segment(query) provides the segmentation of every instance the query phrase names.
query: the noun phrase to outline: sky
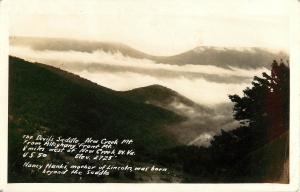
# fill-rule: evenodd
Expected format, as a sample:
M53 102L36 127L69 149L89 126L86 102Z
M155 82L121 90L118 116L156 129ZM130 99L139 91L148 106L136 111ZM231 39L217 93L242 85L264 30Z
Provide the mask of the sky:
M62 0L10 0L10 23L9 30L10 36L25 36L58 37L104 41L120 42L147 53L157 55L171 55L180 53L201 45L212 46L250 47L257 46L283 50L288 50L289 34L288 0L183 0L130 0Z

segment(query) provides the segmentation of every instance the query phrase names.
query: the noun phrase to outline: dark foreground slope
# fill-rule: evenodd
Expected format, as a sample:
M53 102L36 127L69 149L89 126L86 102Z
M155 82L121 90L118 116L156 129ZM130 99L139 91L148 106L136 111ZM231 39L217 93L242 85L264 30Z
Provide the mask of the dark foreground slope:
M260 181L268 183L276 182L281 183L289 183L289 132L286 132L281 135L269 143L258 149L248 154L240 161L234 166L234 170L236 175L236 182L251 182L255 183Z
M83 139L87 137L102 138L130 138L134 140L137 153L141 154L158 150L176 145L174 139L167 134L164 127L181 121L183 118L176 114L167 110L148 104L134 102L118 95L119 93L98 85L67 72L48 66L41 64L28 62L18 58L10 57L9 72L9 153L10 171L9 180L13 182L17 177L21 170L20 145L22 134L37 134L78 137Z
M94 135L111 137L123 135L127 137L135 137L143 139L143 143L149 139L157 140L164 143L170 141L162 134L157 132L162 132L160 128L166 123L171 123L181 119L178 115L166 110L154 106L141 103L137 103L120 97L117 92L100 86L77 76L55 68L37 63L33 64L17 58L10 58L9 113L11 119L29 119L42 126L50 129L52 133L73 135L77 136L79 133L83 137ZM151 137L144 133L150 133ZM152 141L148 144L152 147Z
M243 147L248 141L230 132L222 132L222 135L216 137L217 141L212 144L209 148L190 146L181 146L171 149L167 149L158 157L162 163L166 164L171 167L180 167L182 172L185 174L184 182L191 183L285 183L289 183L289 154L288 150L289 140L289 131L283 134L272 141L255 149L249 150Z

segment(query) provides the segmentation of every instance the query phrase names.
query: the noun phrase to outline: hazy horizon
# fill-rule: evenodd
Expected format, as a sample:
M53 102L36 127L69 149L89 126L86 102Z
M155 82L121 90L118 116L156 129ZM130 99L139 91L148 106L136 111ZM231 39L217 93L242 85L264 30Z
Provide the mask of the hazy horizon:
M12 36L26 36L70 38L97 41L121 42L144 52L154 55L174 55L199 46L238 47L264 47L272 49L288 51L289 43L289 27L288 4L285 0L255 0L249 1L233 0L229 0L222 2L216 0L206 1L202 0L198 1L192 0L184 1L150 1L146 0L136 1L110 1L106 0L100 1L77 1L63 0L59 1L13 0L8 3L10 3L10 21L9 34Z
M152 56L158 56L167 57L177 55L191 50L195 50L203 48L214 48L218 50L231 49L239 51L244 51L248 49L256 48L263 49L269 52L277 54L278 53L283 53L288 55L289 51L287 50L274 47L256 46L229 46L209 45L198 45L190 49L184 50L181 52L176 53L169 55L159 55L151 54L143 50L136 48L132 45L117 41L107 41L103 40L103 41L97 40L74 38L62 37L58 37L38 36L33 36L29 35L29 36L24 35L22 36L9 36L10 40L12 38L30 38L37 39L35 38L48 39L59 39L73 41L85 42L94 43L106 43L111 44L124 45L141 52Z

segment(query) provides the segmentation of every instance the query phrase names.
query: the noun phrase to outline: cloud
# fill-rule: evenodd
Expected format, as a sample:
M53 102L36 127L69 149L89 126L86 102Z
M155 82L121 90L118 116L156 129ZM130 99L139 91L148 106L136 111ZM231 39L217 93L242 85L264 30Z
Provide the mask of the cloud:
M13 55L19 56L23 58L27 58L31 60L39 61L43 60L48 61L52 61L56 63L71 62L79 62L83 65L88 65L92 63L107 64L117 66L136 67L134 68L153 69L166 70L170 71L181 72L200 73L211 74L226 76L253 77L251 73L256 72L262 72L268 70L265 68L256 69L250 70L240 69L232 66L232 70L225 69L207 64L208 65L200 65L190 64L186 63L184 66L174 65L175 64L157 63L149 59L139 59L126 56L119 52L113 53L108 53L101 50L96 50L91 53L70 50L70 51L36 50L30 48L25 46L11 46L10 53Z
M230 103L224 103L219 105L215 105L209 110L204 111L196 107L188 106L183 103L179 101L173 101L172 105L178 110L180 114L186 116L187 120L181 123L174 126L168 127L167 130L181 143L187 145L205 146L206 147L210 146L210 142L212 141L214 136L220 134L222 129L226 131L232 130L239 127L239 122L234 119L232 115L232 111L233 105Z
M162 77L158 78L153 76L135 73L127 72L107 73L109 72L92 73L84 71L77 73L77 74L85 78L95 82L103 86L111 88L119 91L123 91L154 84L159 84L174 90L192 100L198 103L212 105L225 102L229 102L228 98L228 94L241 93L241 90L249 84L235 84L215 83L207 81L201 78L196 79L192 80L184 77L172 78L166 78Z
M255 70L245 70L237 68L226 69L208 65L194 65L188 64L181 66L161 63L157 63L148 59L138 59L125 56L120 53L108 53L101 51L95 51L91 53L74 51L39 51L33 50L27 47L15 46L10 46L10 54L30 61L39 62L55 66L74 73L101 85L115 90L122 91L128 90L153 84L159 84L165 86L174 90L194 101L202 104L213 105L225 102L229 102L228 98L228 94L240 94L245 87L249 85L253 76L260 74L268 69L263 68Z

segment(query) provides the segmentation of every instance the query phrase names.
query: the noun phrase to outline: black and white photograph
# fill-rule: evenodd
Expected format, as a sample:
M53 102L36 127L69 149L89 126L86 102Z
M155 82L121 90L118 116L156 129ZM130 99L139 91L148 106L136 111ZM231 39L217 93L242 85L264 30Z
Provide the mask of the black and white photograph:
M290 142L291 136L297 134L295 124L291 122L292 108L299 107L291 102L291 73L295 67L291 37L291 4L297 2L284 0L189 0L185 1L175 0L150 1L146 0L92 0L88 1L80 0L12 0L8 5L8 16L7 59L8 63L7 140L7 184L43 183L142 184L252 184L268 184L290 185L292 178L291 147L298 147L298 141Z

